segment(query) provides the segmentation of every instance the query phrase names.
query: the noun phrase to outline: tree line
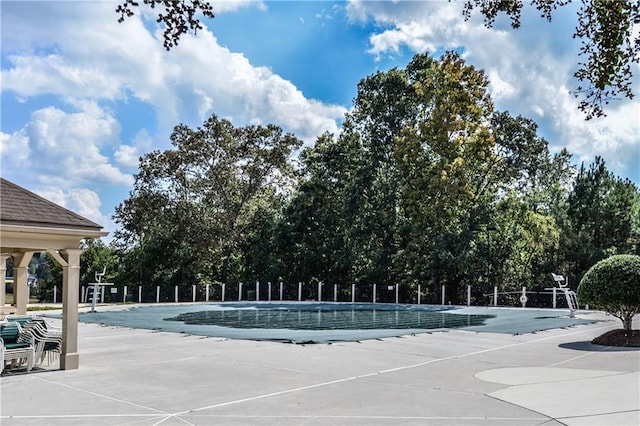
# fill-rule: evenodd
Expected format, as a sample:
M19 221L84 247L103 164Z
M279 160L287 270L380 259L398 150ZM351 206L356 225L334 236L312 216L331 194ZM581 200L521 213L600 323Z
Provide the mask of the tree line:
M172 148L143 155L129 197L116 208L114 219L120 226L109 246L99 241L86 241L82 280L93 280L93 271L107 266L108 280L132 287L139 285L169 289L177 285L189 292L194 285L264 282L349 284L401 285L404 301L414 297L418 284L429 291L424 302L438 302L441 285L447 285L447 299L456 304L466 300L467 285L472 285L474 303L488 303L484 295L497 286L504 291L550 287L552 272L565 274L574 288L591 265L613 254L640 254L640 192L635 184L614 175L600 156L576 169L566 148L554 154L533 120L494 109L485 73L468 64L456 52L447 52L438 59L427 54L416 55L405 68L373 73L360 81L351 111L345 115L340 133L319 135L313 146L303 148L302 141L273 124L238 127L214 115L196 129L178 124L171 135Z

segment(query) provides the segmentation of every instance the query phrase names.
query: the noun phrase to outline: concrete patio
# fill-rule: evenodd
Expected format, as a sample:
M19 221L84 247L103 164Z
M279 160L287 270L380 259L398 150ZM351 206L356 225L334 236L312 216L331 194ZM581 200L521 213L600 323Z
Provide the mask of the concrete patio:
M453 331L343 343L306 345L236 340L79 323L79 370L57 370L57 363L28 374L18 372L7 374L0 379L1 425L247 425L428 425L640 425L640 350L590 345L589 340L621 325L617 319L597 314L604 322L521 335Z

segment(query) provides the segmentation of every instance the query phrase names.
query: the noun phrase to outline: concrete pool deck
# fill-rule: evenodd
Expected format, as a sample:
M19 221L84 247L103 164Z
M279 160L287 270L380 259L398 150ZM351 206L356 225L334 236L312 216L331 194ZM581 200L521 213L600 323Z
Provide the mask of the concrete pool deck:
M518 335L455 330L381 339L328 344L298 345L274 342L238 340L79 323L80 369L59 371L56 364L28 374L14 373L3 375L0 381L0 425L250 425L544 425L640 425L640 349L602 347L589 343L591 339L611 329L620 328L620 320L593 312L602 322Z

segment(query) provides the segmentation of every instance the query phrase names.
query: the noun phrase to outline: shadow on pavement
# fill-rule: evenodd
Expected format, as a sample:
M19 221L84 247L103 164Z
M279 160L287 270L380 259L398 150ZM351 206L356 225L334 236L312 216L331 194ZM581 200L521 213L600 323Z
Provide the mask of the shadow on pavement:
M640 347L628 347L606 346L598 345L594 344L589 341L580 341L578 342L571 342L565 343L558 345L560 348L583 351L602 352L627 352L640 351Z

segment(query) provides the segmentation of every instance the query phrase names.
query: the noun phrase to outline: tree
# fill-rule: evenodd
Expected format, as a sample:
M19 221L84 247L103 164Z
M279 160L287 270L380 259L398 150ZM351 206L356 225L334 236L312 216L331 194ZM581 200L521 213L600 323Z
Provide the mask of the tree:
M80 281L81 285L87 285L88 283L95 282L95 273L105 270L106 274L103 281L113 280L117 285L119 262L115 250L111 247L107 245L100 239L84 239L80 247L84 249L80 259L81 265L81 272Z
M578 64L579 68L573 75L585 85L577 87L573 94L577 97L582 96L578 108L585 113L587 120L605 115L604 107L620 95L632 100L634 96L632 89L633 77L632 64L638 64L640 60L640 34L632 30L640 21L640 3L636 0L584 0L581 8L578 13L578 23L573 37L581 40L580 55L586 57L586 61ZM512 28L519 28L521 24L520 19L524 3L519 0L466 0L464 12L465 19L469 18L476 7L484 17L486 25L490 28L499 14L504 13L511 18ZM572 2L569 0L531 0L532 5L540 11L545 19L551 21L553 11Z
M628 331L632 330L632 321L634 316L640 313L640 256L630 255L614 255L595 264L583 277L578 288L578 297L581 304L588 304L598 309L604 310L622 321L623 329Z
M449 284L450 292L454 292L470 274L467 254L473 235L469 230L478 223L487 224L489 207L495 198L496 157L494 153L495 139L488 124L494 109L488 89L488 80L484 73L467 64L456 52L446 52L439 61L424 55L416 55L408 65L406 71L418 106L415 121L409 126L405 126L397 137L394 155L401 175L400 186L402 197L401 208L409 225L404 234L405 242L401 256L396 257L398 270L411 270L415 280L432 282L435 290L442 284Z
M210 18L214 18L212 5L207 0L142 0L142 4L149 5L153 10L157 7L162 10L157 14L157 22L166 25L163 33L164 47L168 50L178 45L180 37L190 31L196 32L202 28L200 21L196 16L200 14ZM133 0L125 0L116 7L116 13L120 15L118 22L122 23L125 19L134 15L134 8L139 7L141 1Z
M176 126L170 138L175 149L151 152L141 158L134 189L127 200L116 208L115 221L123 226L115 235L121 245L136 247L140 268L145 268L145 275L158 284L179 285L186 282L199 283L205 280L227 283L231 274L240 273L236 267L240 244L262 203L272 204L272 198L285 196L291 187L292 166L289 160L294 150L301 146L301 141L274 125L235 127L227 120L220 120L213 114L200 128L192 129L184 125Z
M288 282L317 280L327 283L341 283L354 282L353 266L359 253L351 238L356 230L351 220L355 211L359 208L358 202L353 203L353 179L360 164L362 151L357 141L347 138L335 139L333 135L327 133L318 137L313 147L305 149L301 155L302 168L301 173L302 177L295 192L284 210L283 217L276 230L277 250L281 265L287 265L280 273Z
M563 248L572 275L579 279L591 265L613 254L630 254L634 251L635 237L638 210L635 207L640 199L638 188L630 181L617 178L607 169L605 161L599 156L588 168L582 164L567 199L567 221L564 225L562 241Z

